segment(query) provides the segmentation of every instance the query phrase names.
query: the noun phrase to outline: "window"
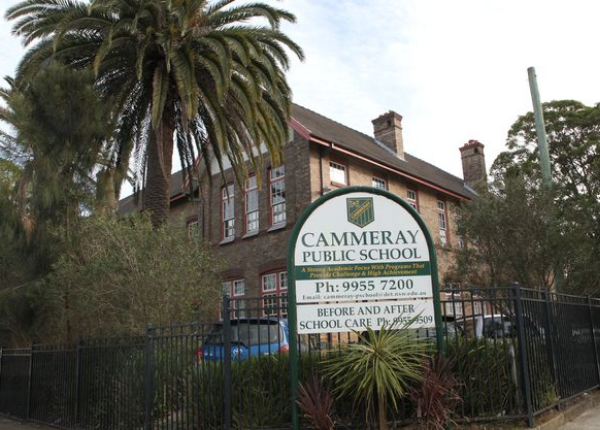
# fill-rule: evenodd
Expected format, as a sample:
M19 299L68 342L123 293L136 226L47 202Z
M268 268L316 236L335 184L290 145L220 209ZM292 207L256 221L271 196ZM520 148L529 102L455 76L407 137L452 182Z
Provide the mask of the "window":
M445 302L445 307L444 316L452 316L456 319L460 318L464 316L464 303L459 301L461 299L459 298L455 301L453 296L452 301Z
M238 280L234 280L233 283L233 296L243 296L245 293L245 282L242 278Z
M237 279L225 281L222 285L223 289L223 294L231 298L230 305L231 309L233 309L233 316L238 318L246 316L246 300L239 298L245 295L245 281L242 277L241 279Z
M198 238L200 235L199 222L197 218L188 221L186 225L188 234L188 237L191 239Z
M411 206L418 212L418 196L416 191L411 189L407 189L407 195L406 200L409 204Z
M248 178L246 185L244 197L245 211L245 225L246 233L250 233L257 232L259 228L259 207L258 192L256 176L253 175Z
M263 312L265 316L278 316L287 317L288 298L287 293L287 271L278 271L262 275L261 283L264 308Z
M223 282L222 286L223 288L223 294L232 297L241 296L245 295L245 281L242 277L241 279L230 280Z
M285 224L286 220L286 205L285 182L285 169L283 165L270 170L269 176L270 186L269 184L270 194L271 226Z
M385 180L377 177L373 177L372 180L372 186L375 188L384 189L382 190L387 190L387 185Z
M448 242L447 239L447 225L446 210L446 206L444 201L438 200L437 202L438 216L438 220L440 236L440 242L442 246L446 246Z
M464 239L462 235L459 235L457 241L459 250L460 249L464 249L465 247L465 243Z
M222 235L223 239L229 239L234 237L235 231L234 206L234 184L230 184L222 188Z
M347 185L346 170L345 166L334 162L330 162L330 182L340 184Z

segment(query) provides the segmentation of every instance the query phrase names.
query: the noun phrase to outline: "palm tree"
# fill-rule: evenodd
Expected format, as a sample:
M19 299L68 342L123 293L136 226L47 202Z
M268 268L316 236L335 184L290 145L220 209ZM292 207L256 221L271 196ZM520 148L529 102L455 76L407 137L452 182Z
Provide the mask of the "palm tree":
M288 49L302 60L302 49L279 30L280 21L294 22L296 17L286 11L261 3L234 5L234 0L96 0L90 4L75 0L26 0L7 10L7 19L15 21L13 32L23 37L25 45L37 42L25 55L18 71L18 81L25 82L53 58L75 68L93 67L97 87L104 96L113 100L120 119L118 125L119 163L127 163L133 151L137 156L141 181L144 186L143 205L151 214L153 224L157 226L165 222L168 214L170 178L174 145L178 147L182 164L190 175L195 158L202 155L208 166L212 155L223 171L223 159L229 159L239 179L245 174L247 158L256 167L262 160L259 146L264 143L275 164L279 162L279 149L288 136L287 122L291 107L291 92L283 73L289 66Z

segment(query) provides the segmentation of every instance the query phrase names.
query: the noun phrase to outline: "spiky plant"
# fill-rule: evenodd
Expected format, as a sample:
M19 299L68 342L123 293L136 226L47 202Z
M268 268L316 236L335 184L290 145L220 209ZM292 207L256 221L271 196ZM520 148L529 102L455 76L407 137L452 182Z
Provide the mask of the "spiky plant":
M333 415L334 411L334 406L333 399L328 389L325 385L323 378L319 378L317 374L312 374L305 384L300 384L298 391L298 395L297 404L311 423L313 429L318 430L332 430L334 427Z
M410 396L416 405L416 412L417 418L423 422L426 430L444 430L449 419L453 408L461 400L456 390L458 383L452 371L452 363L442 355L438 354L435 358L427 357L423 372L423 377L419 384L411 390Z
M356 403L363 402L366 408L366 418L376 415L380 430L387 430L387 409L389 404L394 411L398 411L399 399L406 394L410 383L420 379L423 361L428 345L423 341L418 339L410 329L413 320L406 323L384 326L377 332L368 327L364 333L358 333L359 342L347 345L340 354L334 355L325 362L326 371L332 381L334 393L338 399L351 395Z

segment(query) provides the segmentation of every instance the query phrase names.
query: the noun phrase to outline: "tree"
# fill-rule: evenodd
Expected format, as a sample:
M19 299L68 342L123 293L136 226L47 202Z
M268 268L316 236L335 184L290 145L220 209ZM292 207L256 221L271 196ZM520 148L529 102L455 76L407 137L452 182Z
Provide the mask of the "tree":
M111 116L93 87L93 75L91 71L75 71L53 64L36 75L35 79L20 87L8 77L6 87L0 90L0 96L5 104L0 110L0 118L5 130L0 132L0 159L0 277L0 335L5 343L28 338L33 320L31 301L27 293L35 282L47 275L61 250L50 233L59 226L66 231L81 217L84 210L90 211L97 203L95 198L99 185L94 176L111 168L110 159L111 145L110 132ZM117 194L113 187L113 202Z
M11 79L7 79L8 87L0 90L0 95L7 106L0 111L0 120L10 128L0 135L0 142L3 148L10 148L11 155L21 166L18 183L19 218L24 229L29 236L44 232L44 225L64 225L74 222L80 215L83 206L89 207L93 202L97 184L93 176L105 168L113 169L109 160L111 149L111 115L93 87L93 74L89 71L73 71L53 64L36 75L32 81L20 87Z
M291 106L291 93L283 72L289 64L286 48L302 59L301 48L278 29L281 21L295 21L295 16L285 11L260 3L247 3L233 6L234 0L209 1L205 0L96 0L90 4L80 1L44 0L26 0L9 9L6 16L15 22L13 32L22 36L27 45L39 41L26 54L19 68L18 78L21 82L29 80L52 58L76 68L94 68L97 89L115 102L118 118L119 163L127 164L133 148L138 155L138 165L144 166L139 175L145 183L143 198L144 206L151 214L155 227L165 222L168 216L170 179L174 144L178 148L182 163L189 175L196 157L201 154L208 167L212 153L222 169L223 158L228 158L239 177L246 172L246 157L256 166L261 160L259 146L264 143L275 163L279 162L279 149L288 136L288 122ZM266 20L268 24L261 26L257 20Z
M31 323L31 308L26 296L26 288L36 275L34 262L24 252L23 242L16 229L17 221L17 204L14 191L20 174L19 166L4 158L0 158L0 298L0 344L6 346L22 344L28 340L27 334Z
M125 219L109 216L91 216L81 221L69 237L58 229L56 237L64 250L49 276L29 293L33 299L36 316L35 334L40 340L55 341L71 341L77 336L102 336L143 331L147 324L162 325L195 319L200 315L208 320L215 316L219 308L218 302L221 293L219 273L220 266L205 246L198 240L190 239L186 228L166 226L154 230L147 217L137 215Z
M587 216L595 225L599 225L600 217L600 150L600 105L588 107L579 102L571 100L560 100L543 104L551 166L557 205L561 211L568 207L573 207ZM492 166L492 174L497 177L519 174L525 176L539 184L541 175L540 170L539 153L537 149L537 136L533 113L529 112L517 119L508 133L507 146L509 150L500 154Z
M476 246L463 253L463 263L470 258L483 258L489 268L493 283L515 280L532 287L543 287L552 284L552 276L558 268L564 273L564 290L575 293L600 293L600 269L597 264L600 257L600 106L588 107L577 101L561 100L543 104L553 181L552 190L544 190L542 185L534 117L532 111L519 117L508 133L507 144L508 150L498 156L491 169L494 180L489 189L483 190L480 196L464 207L462 220L465 233Z
M468 240L469 246L460 252L456 264L457 278L465 284L501 287L517 282L523 286L531 288L548 288L554 284L554 268L564 257L564 250L555 246L559 238L556 220L552 215L553 202L550 195L532 188L532 184L520 177L506 178L501 182L494 182L490 186L481 188L477 197L459 209L459 233Z

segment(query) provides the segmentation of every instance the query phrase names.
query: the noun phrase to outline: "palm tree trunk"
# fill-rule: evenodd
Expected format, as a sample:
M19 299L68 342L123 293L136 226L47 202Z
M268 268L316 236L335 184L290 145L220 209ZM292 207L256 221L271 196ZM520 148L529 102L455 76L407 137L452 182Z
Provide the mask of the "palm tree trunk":
M150 212L152 224L156 229L168 221L170 194L170 187L173 151L173 137L174 129L172 117L165 111L163 120L158 128L151 133L151 140L149 144L147 157L146 185L143 196L143 205L144 209Z
M96 203L98 207L98 213L107 215L116 212L118 205L118 197L117 188L115 182L116 170L112 167L108 167L97 173Z

